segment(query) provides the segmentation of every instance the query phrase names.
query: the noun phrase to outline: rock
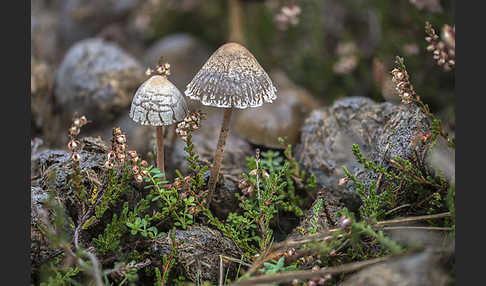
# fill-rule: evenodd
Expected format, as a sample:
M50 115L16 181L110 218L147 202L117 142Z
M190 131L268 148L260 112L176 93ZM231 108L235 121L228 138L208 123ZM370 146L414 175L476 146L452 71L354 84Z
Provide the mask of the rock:
M300 130L305 118L310 111L318 107L317 101L304 89L294 86L283 74L279 73L274 77L275 73L270 76L275 83L278 93L278 97L275 102L254 108L249 108L242 110L237 110L235 117L235 130L238 135L254 144L265 146L269 148L283 149L286 147L278 141L278 137L286 138L289 143L295 146L300 136Z
M69 185L69 177L73 172L71 156L71 152L60 150L43 150L38 156L38 161L34 162L39 168L42 177L40 185L43 189L50 190L54 190L66 207L65 202L72 200L73 193ZM103 172L102 167L106 159L106 155L109 150L108 146L99 138L85 137L80 139L81 147L79 152L80 158L79 167L93 185L102 183Z
M163 57L163 60L171 65L171 72L170 79L179 90L184 91L187 85L209 57L212 54L208 47L196 38L188 34L180 33L166 36L153 44L147 51L144 60L145 65L148 67L154 67L158 62L160 57Z
M67 0L63 2L61 16L62 30L62 36L64 44L68 46L77 41L93 36L102 30L101 29L110 24L118 21L122 21L137 4L138 0L109 0L105 1L89 0Z
M357 286L386 286L390 285L403 286L448 285L452 282L448 274L444 269L443 255L430 251L426 251L421 253L409 255L394 261L381 263L380 264L368 267L351 276L339 285L344 286L348 286L352 285Z
M360 200L350 182L345 186L338 186L339 179L346 176L343 170L344 166L361 181L367 184L378 178L372 171L362 170L362 166L355 160L352 151L352 144L357 144L366 158L386 167L391 165L389 159L396 156L406 159L416 159L416 155L426 153L426 146L420 139L421 134L430 132L430 124L427 118L419 109L402 105L394 105L390 103L376 103L367 98L357 97L351 97L336 101L331 107L326 107L313 111L306 120L302 129L301 142L295 150L297 161L305 168L316 175L318 184L350 210L356 211L360 204ZM378 193L385 186L386 182L381 184Z
M53 245L50 245L48 240L46 230L49 229L49 225L54 225L54 221L55 211L51 209L48 211L42 207L48 201L49 197L48 191L38 186L31 186L31 211L30 234L31 239L30 241L31 245L30 250L32 271L36 272L41 265L43 263L63 250L53 248ZM62 235L66 235L71 236L74 232L73 228L67 223L66 223L61 231Z
M178 249L175 254L176 266L182 268L186 275L193 281L210 281L214 283L218 281L220 265L219 255L231 257L240 257L241 253L236 246L230 239L225 237L218 231L202 226L197 226L187 230L177 230L171 231L175 237L178 244ZM164 238L155 240L150 247L150 252L153 257L152 262L161 264L161 259L165 253L169 257L172 242L169 235ZM230 273L236 270L235 263L223 260L223 265L225 273L230 266Z
M66 123L70 121L75 111L80 115L85 115L91 122L85 128L86 130L98 128L111 123L119 114L128 113L132 97L134 93L145 77L143 69L137 61L114 44L95 38L91 38L76 43L67 53L56 75L55 99L58 106L62 111L63 119Z
M309 209L305 217L301 219L299 225L291 231L287 238L287 239L292 240L297 240L303 236L313 234L308 232L311 228L316 227L315 231L318 232L336 227L338 220L337 212L344 210L338 198L332 193L328 192L324 189L321 189L318 194L317 198ZM321 211L316 216L313 208L319 207L318 204L320 204ZM318 219L314 221L314 219Z
M53 90L54 84L54 75L52 66L44 61L41 61L34 57L31 57L31 105L31 129L34 136L41 136L48 142L55 141L60 131L60 125L54 112Z

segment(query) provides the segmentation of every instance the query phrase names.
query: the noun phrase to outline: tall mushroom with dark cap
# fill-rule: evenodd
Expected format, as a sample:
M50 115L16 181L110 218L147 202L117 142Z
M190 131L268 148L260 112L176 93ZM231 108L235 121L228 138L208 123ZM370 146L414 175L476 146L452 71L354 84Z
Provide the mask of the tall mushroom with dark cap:
M207 61L193 79L187 86L185 93L189 98L200 101L204 105L224 108L224 115L220 135L215 153L208 186L208 195L206 204L209 206L213 195L218 178L223 156L224 148L229 129L232 111L235 108L244 109L250 107L257 107L263 105L264 102L273 102L276 98L276 89L272 83L271 79L254 57L245 47L237 43L227 43L220 47Z
M146 75L152 76L142 84L136 92L132 102L129 117L141 125L148 125L156 127L157 150L157 166L163 174L165 173L164 164L164 126L173 124L182 120L188 113L188 109L184 98L181 92L166 78L170 73L170 66L168 63L162 64L160 59L158 67L154 70L147 69Z

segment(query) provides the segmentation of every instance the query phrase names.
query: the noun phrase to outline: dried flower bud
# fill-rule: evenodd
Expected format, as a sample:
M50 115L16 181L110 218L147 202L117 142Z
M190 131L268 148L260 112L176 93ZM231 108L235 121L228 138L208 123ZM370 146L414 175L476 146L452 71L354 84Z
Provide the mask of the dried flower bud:
M253 169L255 170L250 171L249 175L252 176L256 176L258 173L258 169Z
M295 252L295 248L290 248L285 254L286 257L289 257L294 255L296 251Z
M126 154L120 153L117 155L117 159L121 162L123 162L124 161L126 156L124 155Z
M121 144L117 146L117 149L118 153L124 153L126 149L126 144Z
M148 168L148 162L144 160L143 159L140 163L141 166L146 168L147 166Z
M187 185L188 185L192 182L192 178L190 176L186 176L184 179L184 183Z
M135 177L135 180L140 183L143 182L143 177L139 174L138 173Z
M136 165L132 167L132 171L134 175L138 174L140 170L140 168Z
M134 150L129 150L131 151L127 151L127 154L132 158L138 157L137 156L137 152Z
M73 121L73 125L79 128L80 126L81 128L81 122L79 118L75 118Z
M148 175L148 171L144 170L141 170L140 173L143 177L147 177Z
M116 139L118 143L119 143L121 144L126 142L126 136L123 134L119 134L121 135L118 135Z
M80 129L78 127L74 126L72 126L69 130L70 134L74 136L78 135L80 133Z
M268 172L265 170L263 170L262 174L263 178L268 179L270 177Z
M83 115L84 116L81 116L79 120L80 120L80 122L81 126L85 126L83 125L87 124L87 117Z
M76 141L75 140L71 140L68 144L68 148L73 151L74 150L78 147L78 145Z
M107 156L108 160L113 160L115 157L115 152L114 151L110 151Z
M104 168L108 169L112 169L113 167L113 163L110 161L106 161L104 165L103 164Z
M347 177L343 177L339 179L338 184L339 186L343 186L347 183L348 179Z
M80 156L79 153L75 152L73 152L72 156L72 160L76 162L78 162L80 160Z
M244 189L244 188L248 187L248 181L246 179L242 178L242 180L241 178L238 184L238 186L240 189Z

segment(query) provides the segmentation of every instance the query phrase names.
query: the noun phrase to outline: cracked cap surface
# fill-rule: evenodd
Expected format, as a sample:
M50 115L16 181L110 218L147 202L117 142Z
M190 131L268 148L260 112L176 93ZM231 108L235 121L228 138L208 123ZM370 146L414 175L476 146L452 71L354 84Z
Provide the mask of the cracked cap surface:
M184 98L182 94L166 77L158 75L154 75L147 80L138 88L132 102L129 117L136 122L142 125L160 126L165 125L169 125L181 121L188 113L188 109Z
M257 107L263 105L264 102L272 102L277 98L276 93L277 91L268 75L249 51L241 45L236 43L227 43L220 47L207 61L187 86L185 93L189 98L200 101L204 105L229 108L234 107L243 109L249 107Z

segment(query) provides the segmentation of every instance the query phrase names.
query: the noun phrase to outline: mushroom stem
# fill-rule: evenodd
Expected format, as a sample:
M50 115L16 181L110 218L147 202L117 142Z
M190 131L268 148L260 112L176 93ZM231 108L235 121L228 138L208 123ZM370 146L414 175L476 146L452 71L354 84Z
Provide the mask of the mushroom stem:
M231 117L232 112L233 108L224 108L224 115L222 125L218 142L214 157L213 163L211 168L211 172L208 184L208 193L206 205L209 207L211 202L219 175L219 171L221 166L224 150L226 139L229 132Z
M228 12L230 24L229 35L229 42L237 42L243 45L245 41L244 38L244 34L242 20L242 13L241 0L230 0L229 3L229 14Z
M157 147L157 166L161 172L165 175L164 160L164 127L163 125L161 126L156 126Z

